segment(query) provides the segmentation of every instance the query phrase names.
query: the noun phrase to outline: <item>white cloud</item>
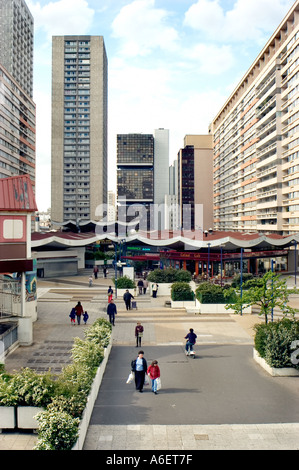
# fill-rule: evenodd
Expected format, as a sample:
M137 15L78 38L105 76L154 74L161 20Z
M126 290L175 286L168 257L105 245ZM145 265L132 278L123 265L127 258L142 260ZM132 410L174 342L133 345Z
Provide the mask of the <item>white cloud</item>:
M186 58L190 59L192 68L194 69L194 63L198 68L197 73L208 75L220 75L225 72L229 70L233 66L235 62L235 58L232 50L229 45L216 46L212 44L205 44L201 43L196 45L190 49L185 51Z
M166 10L155 8L155 0L136 0L122 8L112 24L113 37L121 39L122 43L121 53L127 57L144 56L148 54L155 48L168 49L173 49L178 39L178 32L172 27L167 26L166 21L169 15Z
M184 25L203 32L209 40L230 42L237 41L244 42L249 40L259 42L264 41L278 26L284 16L293 3L293 0L237 0L232 9L225 12L221 5L219 0L199 0L191 6L185 14Z
M36 30L41 29L45 31L49 41L53 35L81 35L88 34L90 28L92 24L94 16L94 10L90 8L86 0L59 0L55 2L50 2L44 6L41 6L40 3L33 0L27 0L28 6L34 17L35 25Z

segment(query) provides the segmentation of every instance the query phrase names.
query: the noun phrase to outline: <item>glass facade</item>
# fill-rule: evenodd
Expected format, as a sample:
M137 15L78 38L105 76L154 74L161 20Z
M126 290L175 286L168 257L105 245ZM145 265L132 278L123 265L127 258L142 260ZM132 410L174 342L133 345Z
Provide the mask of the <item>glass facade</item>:
M127 200L135 200L140 201L144 200L149 201L153 201L153 169L135 168L119 168L117 176L118 196L122 197L126 197Z
M153 135L145 134L127 134L123 135L117 135L117 157L118 165L131 163L134 164L144 164L148 165L153 166L154 162L154 139Z
M150 206L154 201L154 136L150 134L123 134L117 136L117 190L119 203L126 204L126 210L131 205L137 205L141 204L147 209L147 219L149 224L150 216ZM127 223L134 218L132 208L130 211L131 216L126 218ZM121 203L120 199L125 199L125 202ZM136 216L139 214L134 212Z
M194 203L195 198L194 175L194 146L189 145L180 151L179 156L179 203L181 210L181 216L182 226L186 229L194 229Z

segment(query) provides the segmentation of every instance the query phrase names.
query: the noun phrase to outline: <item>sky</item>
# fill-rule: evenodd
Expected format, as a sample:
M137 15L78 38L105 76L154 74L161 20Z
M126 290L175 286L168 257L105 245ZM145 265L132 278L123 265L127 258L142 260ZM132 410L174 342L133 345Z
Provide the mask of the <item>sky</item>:
M146 133L153 134L155 129L162 128L169 129L170 149L170 164L176 159L179 149L183 148L185 134L208 134L209 124L238 84L294 3L294 0L51 0L25 0L34 18L35 41L34 52L34 99L37 108L36 113L36 198L39 211L46 211L51 205L51 83L52 35L102 35L104 39L108 60L108 190L116 190L116 135L123 133Z

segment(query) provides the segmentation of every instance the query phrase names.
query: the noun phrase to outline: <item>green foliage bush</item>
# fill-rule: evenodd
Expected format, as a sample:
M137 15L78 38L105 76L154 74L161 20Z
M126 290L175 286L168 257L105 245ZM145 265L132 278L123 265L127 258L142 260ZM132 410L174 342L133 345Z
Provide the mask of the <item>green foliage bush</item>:
M299 340L299 321L285 318L278 321L265 324L257 324L255 327L255 348L263 359L264 358L269 365L276 368L293 367L299 369L299 365L293 364L291 361L291 356L292 352L291 347L291 343L296 340Z
M212 284L208 282L202 282L197 288L195 292L196 296L200 303L205 304L225 304L229 302L234 302L235 298L235 293L232 291L228 297L228 293L229 285L222 286Z
M171 299L174 301L187 301L194 300L194 294L190 286L187 282L176 282L172 284L171 291Z
M39 423L39 440L34 450L71 450L77 440L78 434L79 418L74 418L67 413L52 409L38 414L36 417Z
M157 269L149 273L147 280L151 282L162 283L185 282L190 282L191 280L191 273L188 271L184 270L180 270L172 268L168 268L164 269Z
M50 371L44 374L39 374L29 368L21 369L20 373L8 374L2 368L0 372L0 406L33 406L47 408L36 416L40 424L36 450L70 450L76 442L78 435L78 428L97 369L104 358L104 348L109 345L112 328L111 324L105 319L99 319L85 331L85 340L75 338L72 350L72 363L66 366L58 376L53 377Z
M135 284L134 281L127 276L123 276L123 277L117 279L117 288L120 289L128 289L135 288ZM115 283L115 279L113 279L114 285Z
M237 288L240 286L241 276L240 274L236 274L233 279L231 285L233 288ZM249 273L243 273L242 276L242 284L243 284L250 280L253 280L254 278L253 274ZM243 287L244 289L244 286Z

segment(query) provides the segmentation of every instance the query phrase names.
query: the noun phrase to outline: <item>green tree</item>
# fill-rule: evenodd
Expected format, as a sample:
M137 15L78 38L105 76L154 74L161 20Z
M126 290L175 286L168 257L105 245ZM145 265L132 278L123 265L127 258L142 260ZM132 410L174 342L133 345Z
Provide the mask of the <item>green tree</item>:
M299 310L288 305L290 294L298 294L299 292L296 288L288 289L286 281L277 274L269 271L261 279L248 280L243 284L242 293L240 286L226 290L226 296L228 296L230 291L234 291L237 295L236 302L226 305L227 309L233 309L238 314L242 313L242 310L253 305L258 305L260 308L260 315L264 315L266 325L268 322L268 317L272 310L276 307L280 308L284 316L289 314L294 317L295 313Z

